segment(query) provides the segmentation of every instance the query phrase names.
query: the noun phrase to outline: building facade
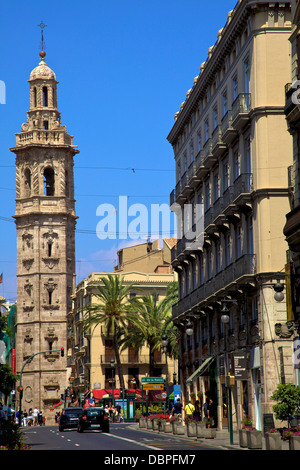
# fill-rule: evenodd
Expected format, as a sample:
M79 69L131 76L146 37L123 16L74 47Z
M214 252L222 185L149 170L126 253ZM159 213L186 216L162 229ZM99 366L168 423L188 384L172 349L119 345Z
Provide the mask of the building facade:
M239 426L246 415L250 417L257 429L262 429L264 413L272 412L271 394L279 382L294 382L294 372L291 360L291 340L277 325L286 322L286 303L275 301L273 288L276 281L284 279L287 244L283 235L283 229L286 211L289 206L288 169L292 161L292 140L286 130L284 110L285 102L284 88L290 68L288 39L291 33L290 2L277 2L240 0L228 14L225 26L218 32L216 43L208 49L208 56L175 117L175 122L167 138L173 147L176 169L176 185L170 196L170 206L177 212L181 210L179 221L182 237L172 251L172 265L178 274L179 290L179 303L173 307L173 320L182 331L180 369L185 398L193 391L210 395L218 406L218 427L227 426L228 398L229 385L235 426ZM204 220L203 239L199 248L189 246L185 235ZM190 215L185 216L184 208L188 203L193 209ZM221 322L223 314L229 315L229 324ZM188 336L186 332L187 322L191 323ZM229 380L228 373L236 378Z
M286 223L284 227L284 233L289 246L289 254L287 262L286 284L290 292L290 299L287 314L288 327L295 337L295 341L299 342L300 328L300 156L300 120L299 93L297 92L300 82L299 58L300 54L300 5L298 0L291 1L292 11L292 22L293 26L292 33L290 37L291 49L291 82L287 83L285 88L286 94L286 102L285 111L288 130L292 137L293 145L293 162L289 169L290 209L286 216ZM297 369L297 385L300 385L299 367ZM297 350L299 345L295 345Z
M22 406L23 410L36 407L42 411L48 423L55 419L51 408L60 402L60 397L67 384L67 369L66 356L61 358L60 349L67 347L67 314L72 308L71 296L75 288L75 226L76 222L73 173L73 158L78 152L73 143L73 137L68 134L65 126L61 124L60 114L57 107L57 82L55 74L45 63L45 52L40 52L40 64L31 72L29 81L30 97L30 108L27 114L27 121L22 126L22 131L16 134L16 146L10 150L16 155L16 210L14 215L17 233L17 299L16 350L16 373L20 374L24 363L32 355L38 353L24 369L22 376L22 383L24 391Z
M96 398L98 390L109 389L120 389L119 379L116 368L112 370L110 361L115 359L112 336L107 334L105 327L99 325L89 334L83 332L80 323L82 316L81 308L89 304L94 304L98 301L95 295L97 285L101 282L101 278L107 276L106 272L100 273L92 273L77 285L74 300L74 313L69 315L69 344L74 353L69 359L72 370L72 375L70 379L70 388L74 399L78 399L88 392L93 392ZM151 295L155 292L159 303L166 295L167 287L171 282L175 281L177 277L171 266L171 249L174 244L174 239L165 239L161 250L158 240L151 243L144 243L126 248L118 251L118 264L111 275L120 275L123 279L124 285L136 284L138 290L130 295ZM140 350L133 348L127 348L121 352L120 356L126 389L141 389L141 378L149 373L149 349L144 345ZM154 358L155 366L155 375L167 377L169 385L173 380L173 373L177 371L177 361L166 361L166 355L161 351L157 351Z

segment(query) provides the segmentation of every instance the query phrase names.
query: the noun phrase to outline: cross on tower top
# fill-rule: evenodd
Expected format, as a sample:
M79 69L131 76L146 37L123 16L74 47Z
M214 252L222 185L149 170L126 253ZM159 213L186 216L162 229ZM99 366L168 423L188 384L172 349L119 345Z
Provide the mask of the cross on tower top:
M48 26L44 24L42 20L41 23L38 25L37 26L41 28L41 50L44 51L44 47L45 45L43 32L45 27L46 27Z

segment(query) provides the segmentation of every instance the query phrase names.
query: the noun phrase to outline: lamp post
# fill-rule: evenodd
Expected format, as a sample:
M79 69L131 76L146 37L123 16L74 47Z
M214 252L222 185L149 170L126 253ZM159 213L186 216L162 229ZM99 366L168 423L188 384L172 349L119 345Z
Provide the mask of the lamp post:
M226 305L226 302L237 303L235 300L225 300L224 298L221 313L221 321L224 326L224 355L225 377L225 387L227 392L228 404L228 417L229 421L230 443L232 446L233 442L233 436L232 415L231 391L230 388L230 378L228 364L227 344L226 341L226 326L229 322L230 318L229 317L229 310Z
M114 410L114 386L115 368L115 363L114 359L111 359L110 363L112 371L112 404ZM114 423L114 411L112 414L112 419Z
M166 333L164 332L162 336L162 340L163 352L165 353L166 369L166 378L165 383L166 383L167 401L167 409L169 408L169 404L168 387L168 368L167 355L167 351L168 339ZM166 411L165 408L166 403L164 401L164 411Z

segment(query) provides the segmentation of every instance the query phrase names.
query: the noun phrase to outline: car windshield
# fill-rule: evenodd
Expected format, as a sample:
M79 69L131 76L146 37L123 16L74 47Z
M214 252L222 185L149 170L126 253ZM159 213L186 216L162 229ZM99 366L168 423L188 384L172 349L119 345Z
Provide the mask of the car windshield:
M98 416L102 414L103 414L103 410L88 410L87 412L87 416L91 417Z
M70 417L78 417L82 412L82 410L69 410L71 411L67 410L66 412L66 409L63 413L65 416Z

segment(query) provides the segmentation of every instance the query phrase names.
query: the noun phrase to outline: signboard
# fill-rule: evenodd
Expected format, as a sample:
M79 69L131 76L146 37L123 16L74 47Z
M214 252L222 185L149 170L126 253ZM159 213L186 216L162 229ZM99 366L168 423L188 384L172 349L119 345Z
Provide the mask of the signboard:
M141 380L142 384L147 383L156 383L156 384L160 383L164 383L164 381L163 377L142 377Z
M247 357L246 353L234 353L233 358L234 375L236 380L247 380Z
M177 384L173 386L174 394L174 401L176 401L178 397L179 399L181 396L181 385L179 384Z
M275 427L273 414L271 413L267 413L269 414L263 414L263 424L264 434L269 430L274 428Z
M163 390L164 388L164 384L162 383L154 384L156 383L145 383L142 386L144 391L145 390Z

